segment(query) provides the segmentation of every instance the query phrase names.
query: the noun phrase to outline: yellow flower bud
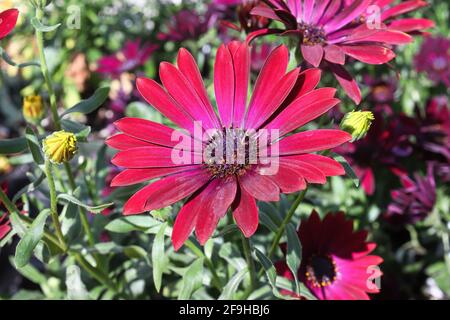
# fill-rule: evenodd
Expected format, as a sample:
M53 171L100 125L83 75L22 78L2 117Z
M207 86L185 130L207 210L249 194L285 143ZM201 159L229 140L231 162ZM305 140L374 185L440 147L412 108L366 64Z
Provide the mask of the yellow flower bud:
M76 137L73 133L62 130L55 132L43 140L43 150L46 156L50 161L54 163L59 164L70 161L74 156L77 150L77 141Z
M346 114L342 121L340 125L341 129L351 134L353 138L353 141L358 140L364 137L367 133L371 126L372 122L375 118L372 112L368 111L353 111Z
M3 174L7 173L11 171L12 167L7 157L0 155L0 174Z
M43 117L44 113L44 109L42 100L41 96L37 95L33 95L31 96L26 96L23 101L23 113L24 117L27 121L35 123L35 122L40 120Z

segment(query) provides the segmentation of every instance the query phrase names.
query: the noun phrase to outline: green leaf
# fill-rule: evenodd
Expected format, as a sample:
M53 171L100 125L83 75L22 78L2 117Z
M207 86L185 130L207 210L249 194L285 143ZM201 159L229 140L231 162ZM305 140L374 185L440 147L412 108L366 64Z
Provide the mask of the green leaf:
M333 158L340 163L343 167L347 176L351 179L356 187L359 187L360 185L360 181L356 174L350 165L344 157L339 155L335 153L332 153Z
M153 278L156 290L159 292L161 287L162 277L163 273L167 260L165 253L164 240L164 234L167 224L168 223L163 223L155 237L153 242L151 256L152 260L153 272Z
M47 26L43 25L39 19L35 17L34 16L31 20L31 23L36 30L43 32L51 32L56 30L61 24L61 23L51 26Z
M67 299L72 300L88 300L89 298L88 292L84 284L81 279L81 275L80 268L75 265L69 265L66 270L66 281L65 281L67 289Z
M202 286L203 270L203 258L198 258L200 259L195 260L191 265L186 271L183 277L182 282L182 287L179 294L178 299L181 300L187 300L191 298L192 294Z
M93 95L89 98L81 101L74 106L62 113L61 117L63 117L70 113L79 112L84 114L88 114L94 111L102 105L106 100L108 96L110 89L109 87L101 87L95 91Z
M248 272L248 268L243 268L233 276L225 286L221 294L218 299L219 300L232 300L240 284L243 280Z
M40 176L36 178L33 182L25 186L17 192L14 196L12 200L13 203L17 202L23 194L33 192L45 179L45 175L43 171Z
M84 125L71 120L63 119L61 122L62 128L66 131L74 133L78 141L86 141L91 131L91 127L89 126Z
M34 162L39 165L45 164L44 163L44 158L41 149L39 140L36 134L33 130L32 128L28 127L26 129L26 134L27 144L33 157Z
M63 234L67 241L75 239L81 234L82 226L79 211L79 207L75 204L69 201L63 208L60 215L61 223L61 227ZM80 194L80 186L73 191L73 195L78 198Z
M133 259L138 259L147 258L147 253L143 248L136 245L128 245L130 246L123 247L123 252L128 258Z
M25 137L18 137L20 138L16 138L0 140L0 154L12 154L19 153L24 151L28 148L27 141Z
M16 267L21 268L25 266L31 258L33 251L36 247L42 238L44 231L45 224L46 220L50 213L51 210L45 209L38 215L31 225L29 229L25 234L18 244L16 248L15 259L15 263Z
M82 202L71 195L67 194L59 194L57 197L58 200L65 200L67 201L75 204L86 209L92 213L99 213L103 211L105 209L113 205L115 203L109 203L96 206L90 206L83 203Z
M158 226L162 223L152 217L148 215L132 215L134 216L122 217L114 220L108 223L105 227L105 229L112 232L121 233L128 233L132 231L146 231L146 230L156 226Z
M302 248L296 230L292 224L288 224L286 227L287 241L287 251L286 258L287 264L289 268L294 276L294 278L296 285L296 292L298 293L300 292L299 283L297 275L298 271L300 267L302 254Z
M274 296L280 299L289 299L289 297L285 296L282 295L278 290L276 285L277 281L277 275L276 270L274 266L268 257L265 256L262 252L255 248L254 250L257 258L263 267L265 271L267 277L272 288L272 293L273 291Z

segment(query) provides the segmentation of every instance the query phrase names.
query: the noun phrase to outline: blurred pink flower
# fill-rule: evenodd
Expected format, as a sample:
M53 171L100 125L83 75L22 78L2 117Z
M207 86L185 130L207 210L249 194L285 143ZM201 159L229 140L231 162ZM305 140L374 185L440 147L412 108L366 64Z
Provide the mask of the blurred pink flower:
M117 76L124 72L130 71L145 64L151 55L158 47L157 45L153 44L147 44L141 47L141 41L142 40L138 39L134 41L131 40L127 41L121 51L115 54L102 57L98 62L97 72L107 74L114 76Z
M450 87L450 39L442 37L426 37L414 61L417 72L423 72L427 74L428 78L437 84L442 83L448 87Z
M160 32L158 35L158 39L165 41L184 41L190 39L198 39L201 35L207 31L209 22L209 15L201 16L194 11L185 9L187 10L182 10L173 16L172 20L169 21L167 25L167 32Z

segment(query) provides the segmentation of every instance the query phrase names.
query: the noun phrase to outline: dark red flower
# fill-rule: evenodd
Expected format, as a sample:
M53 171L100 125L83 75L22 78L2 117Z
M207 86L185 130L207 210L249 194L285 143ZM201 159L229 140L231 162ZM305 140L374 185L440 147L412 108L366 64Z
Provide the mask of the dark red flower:
M378 266L384 261L381 257L374 255L369 255L376 247L375 243L366 242L367 232L363 231L353 232L353 220L346 220L343 212L334 214L328 213L322 221L317 212L313 211L309 218L301 223L298 230L298 234L302 247L302 256L301 265L298 271L298 279L303 282L318 299L323 300L365 300L369 299L368 293L378 293L379 289L373 281L382 275ZM277 270L279 274L291 280L295 279L285 263L277 263Z
M121 73L133 70L145 64L151 55L158 47L157 45L153 45L147 44L141 47L141 41L142 40L138 39L134 41L127 41L124 46L119 53L102 57L98 62L97 72L102 73L109 74L115 76L119 76Z
M405 174L398 174L403 188L391 191L392 202L387 209L386 218L391 222L396 224L399 223L415 223L424 219L432 212L436 199L436 186L433 171L433 166L429 163L427 170L427 174L425 177L415 174L415 181Z
M7 9L7 10L0 12L0 41L4 38L9 35L14 28L17 22L19 11L16 9Z
M137 79L137 88L144 98L164 115L184 130L178 131L166 126L143 119L125 118L114 123L122 133L108 139L106 144L121 151L112 159L113 164L127 168L113 179L112 186L124 186L164 177L146 186L130 198L124 206L124 214L129 215L162 208L189 197L176 218L172 238L175 249L180 248L194 228L201 245L209 239L219 221L231 206L237 224L247 238L258 228L258 210L255 199L263 201L278 201L280 192L291 193L304 189L307 183L326 183L326 177L345 174L342 166L333 159L312 153L335 147L350 140L351 136L342 130L312 130L288 135L298 128L325 113L340 101L334 98L336 90L332 88L315 89L320 79L320 70L310 69L300 73L299 67L286 73L289 59L287 47L281 46L272 51L257 79L250 102L247 104L248 86L250 75L250 49L247 43L232 42L227 45L221 45L217 53L214 69L214 89L219 117L208 97L198 68L191 54L186 49L180 49L177 59L177 66L164 62L160 64L160 78L164 87L151 79L141 78ZM271 171L270 165L276 166L277 170ZM178 160L182 149L184 158Z
M0 213L0 240L4 238L11 230L10 220L9 219L5 213Z
M415 3L407 8L395 6L390 8L392 1L380 0L358 0L352 1L330 0L317 1L313 0L266 0L270 8L261 6L254 8L251 13L282 22L285 26L285 30L268 30L264 33L259 31L250 37L263 35L269 33L276 33L295 36L299 39L301 51L304 59L315 67L320 65L331 70L348 95L358 104L362 98L358 85L348 72L343 67L347 56L368 64L383 64L393 59L396 54L390 49L391 45L405 44L412 41L411 36L400 30L402 26L396 26L392 19L400 14L416 9L422 1L406 1ZM381 6L381 13L372 12L375 6ZM432 25L431 21L425 20L429 22L424 27ZM403 19L403 28L405 23Z
M191 39L198 39L202 34L206 33L208 29L209 19L208 15L200 15L192 10L182 10L175 14L172 19L167 23L167 32L160 32L158 35L158 39L165 41L183 41Z
M365 76L364 81L369 87L369 94L367 98L372 102L377 105L386 104L392 103L394 101L395 93L397 89L397 82L395 78L389 77L379 79L374 77L369 76Z
M450 88L450 40L443 37L426 37L422 45L415 58L414 63L417 71L426 73L430 80L431 80L437 84L442 83Z

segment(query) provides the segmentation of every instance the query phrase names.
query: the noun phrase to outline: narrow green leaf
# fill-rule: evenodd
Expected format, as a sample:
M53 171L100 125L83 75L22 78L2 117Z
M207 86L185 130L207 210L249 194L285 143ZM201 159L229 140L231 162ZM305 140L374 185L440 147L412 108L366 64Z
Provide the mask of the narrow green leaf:
M179 300L187 300L191 298L192 294L202 286L203 270L203 258L198 258L200 259L195 260L191 265L186 271L183 277L182 282L182 287L178 297Z
M108 223L105 227L105 229L112 232L121 233L128 233L132 231L146 231L146 230L156 226L158 226L162 223L152 217L148 215L134 215L132 216L122 217L114 220Z
M34 16L31 20L31 23L36 30L43 32L51 32L56 30L61 24L61 23L51 26L47 26L43 25L39 19L35 17Z
M32 192L44 181L45 177L45 175L43 171L40 176L35 179L34 181L29 184L25 186L16 193L13 198L12 201L14 203L20 199L20 198L23 194Z
M29 228L23 237L19 242L16 248L15 259L15 263L18 268L24 267L28 262L32 255L34 250L43 236L45 224L46 220L50 213L51 210L45 209L38 215Z
M69 265L66 270L66 279L67 295L67 299L72 300L88 300L89 296L88 292L84 284L81 279L81 275L80 268L75 265Z
M288 224L286 227L287 241L287 251L286 258L287 264L289 268L294 276L294 278L296 285L296 292L298 293L300 292L299 283L297 275L298 271L300 267L302 254L302 248L296 230L292 224Z
M168 223L163 223L155 237L153 242L151 256L152 260L153 272L153 278L156 290L159 292L161 287L162 277L164 269L167 259L166 259L164 243L164 234L167 224Z
M347 176L351 179L356 187L359 187L360 185L360 181L358 177L350 165L344 157L339 155L335 153L332 153L333 158L340 163L343 167Z
M133 259L138 259L147 258L147 253L143 248L136 245L128 245L130 246L123 247L123 252L128 258Z
M84 125L70 120L64 119L62 120L61 121L61 125L64 130L70 132L74 133L78 141L86 141L91 131L91 127L89 126Z
M84 114L88 114L94 111L98 108L105 102L108 97L109 92L110 88L108 87L101 87L95 91L93 95L89 98L81 101L74 106L62 113L61 117L63 117L70 113L79 112Z
M32 128L28 127L26 129L26 137L28 148L29 148L32 155L33 159L36 164L40 165L44 164L44 157L42 153L39 140L36 134L33 130Z
M7 139L0 140L0 154L12 154L19 153L24 151L28 148L27 141L25 137L21 137L17 138Z
M84 208L93 213L99 213L110 206L114 204L113 202L96 206L90 206L83 203L82 202L71 195L67 194L59 194L57 197L58 200L65 200L72 203Z
M243 268L233 276L225 286L221 294L218 299L219 300L232 300L240 284L243 280L248 272L248 268Z
M285 296L281 294L278 290L276 285L277 281L277 275L276 270L274 266L268 257L265 256L262 252L255 248L254 250L257 258L263 267L267 277L269 281L270 286L272 287L272 291L275 297L279 298L280 299L291 299L287 296Z

